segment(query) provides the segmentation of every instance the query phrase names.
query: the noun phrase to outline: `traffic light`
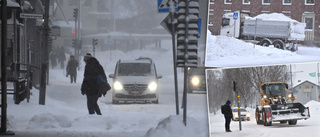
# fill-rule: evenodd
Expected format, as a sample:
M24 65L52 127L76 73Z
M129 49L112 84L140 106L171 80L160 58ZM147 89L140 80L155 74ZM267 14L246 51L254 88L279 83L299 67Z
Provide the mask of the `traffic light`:
M76 20L78 16L78 8L74 8L73 15L73 16Z
M93 38L93 45L97 45L98 43L98 39Z
M72 39L72 47L76 47L76 39Z
M197 53L198 49L198 31L199 9L199 0L179 0L178 3L178 13L177 34L177 67L183 67L186 65L189 67L197 67L198 61L198 57Z
M233 81L233 87L235 92L236 92L237 86L237 82Z

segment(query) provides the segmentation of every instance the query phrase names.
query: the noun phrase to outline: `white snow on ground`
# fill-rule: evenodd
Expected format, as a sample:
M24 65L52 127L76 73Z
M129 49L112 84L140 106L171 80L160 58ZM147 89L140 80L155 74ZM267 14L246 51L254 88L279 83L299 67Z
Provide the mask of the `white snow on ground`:
M283 50L275 48L271 45L268 47L264 47L250 43L245 42L241 40L232 37L222 36L216 36L208 34L208 38L206 56L206 60L205 65L209 67L239 67L252 66L271 65L284 64L295 63L316 62L320 61L320 48L312 47L299 46L298 51L292 52L287 50Z
M271 126L257 125L255 119L255 113L254 109L250 109L251 119L250 121L242 121L242 131L239 130L239 121L232 121L230 125L232 132L229 133L225 132L224 126L225 122L223 116L219 110L216 115L210 114L210 127L211 137L236 137L234 136L241 137L265 137L276 136L299 137L313 137L320 136L320 130L319 132L320 124L320 102L311 101L304 105L309 108L311 117L306 120L298 120L297 125L281 124L278 122L273 122Z
M182 115L184 110L179 107L180 114L176 116L173 75L172 52L171 47L164 44L163 48L153 48L154 45L149 46L150 48L143 50L138 50L125 53L117 50L112 52L111 57L109 51L96 53L97 58L105 69L107 75L113 73L117 59L135 59L141 56L151 57L155 61L158 73L164 77L159 80L159 86L160 93L159 100L159 104L127 104L115 105L111 104L111 91L106 96L99 99L98 103L102 112L102 116L94 115L89 115L86 104L86 97L81 95L80 88L83 77L83 70L84 64L81 59L81 68L78 72L77 83L70 83L69 78L65 78L65 71L58 69L51 69L49 83L46 90L46 105L39 105L39 91L35 89L32 90L32 94L29 104L26 100L15 106L11 95L8 95L8 130L15 132L16 137L77 137L133 137L209 137L209 127L207 107L206 94L188 94L187 115L187 126L184 126ZM178 71L179 95L179 104L181 105L182 96L183 78L181 71ZM112 79L108 78L108 80L112 85Z

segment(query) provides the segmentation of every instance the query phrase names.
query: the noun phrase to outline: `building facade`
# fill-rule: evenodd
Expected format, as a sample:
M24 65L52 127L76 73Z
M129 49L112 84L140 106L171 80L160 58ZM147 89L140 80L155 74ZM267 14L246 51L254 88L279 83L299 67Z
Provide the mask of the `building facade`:
M312 0L210 0L209 19L209 23L208 28L212 33L214 35L220 35L220 30L222 19L223 14L236 11L247 12L251 13L252 16L254 16L265 13L282 13L287 16L297 21L306 23L306 27L305 34L306 36L305 41L310 41L308 42L316 43L320 42L320 24L319 20L320 14L320 1Z
M293 94L295 98L295 101L299 102L303 104L305 104L312 100L318 101L319 100L318 95L319 97L319 93L320 87L315 84L309 81L305 81L293 87ZM318 94L315 93L319 92L318 93Z

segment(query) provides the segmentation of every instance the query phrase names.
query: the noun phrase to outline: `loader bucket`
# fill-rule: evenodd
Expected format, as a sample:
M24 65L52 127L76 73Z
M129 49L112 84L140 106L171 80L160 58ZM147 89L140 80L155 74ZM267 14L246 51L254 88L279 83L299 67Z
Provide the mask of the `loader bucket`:
M295 120L306 119L310 118L309 110L310 109L305 107L300 103L287 103L285 104L274 104L270 105L272 113L272 121L292 120Z

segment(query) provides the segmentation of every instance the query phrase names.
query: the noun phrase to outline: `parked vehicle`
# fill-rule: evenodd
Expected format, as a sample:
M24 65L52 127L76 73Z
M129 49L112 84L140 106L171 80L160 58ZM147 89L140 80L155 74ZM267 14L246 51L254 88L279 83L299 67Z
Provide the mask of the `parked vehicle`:
M301 23L297 21L285 19L281 20L282 19L273 20L269 18L256 18L258 17L253 18L249 17L249 13L244 13L238 11L229 13L224 14L222 18L222 22L220 35L229 36L233 36L240 39L244 40L251 41L259 45L268 47L270 45L274 45L274 47L281 49L294 51L298 50L300 43L304 41L305 36L304 31L305 33L305 23ZM286 15L276 13L273 15L284 16Z
M110 74L109 77L113 79L112 99L114 104L117 104L121 102L127 103L132 102L149 102L158 104L159 97L158 84L158 79L162 78L162 76L157 74L156 68L155 64L152 59L143 57L141 57L135 60L119 60L116 65L114 74Z
M240 114L241 116L240 117L243 122L245 120L250 121L250 115L249 111L248 111L244 108L240 108ZM232 120L237 121L239 120L238 109L239 108L235 107L231 110L233 111L233 116Z

